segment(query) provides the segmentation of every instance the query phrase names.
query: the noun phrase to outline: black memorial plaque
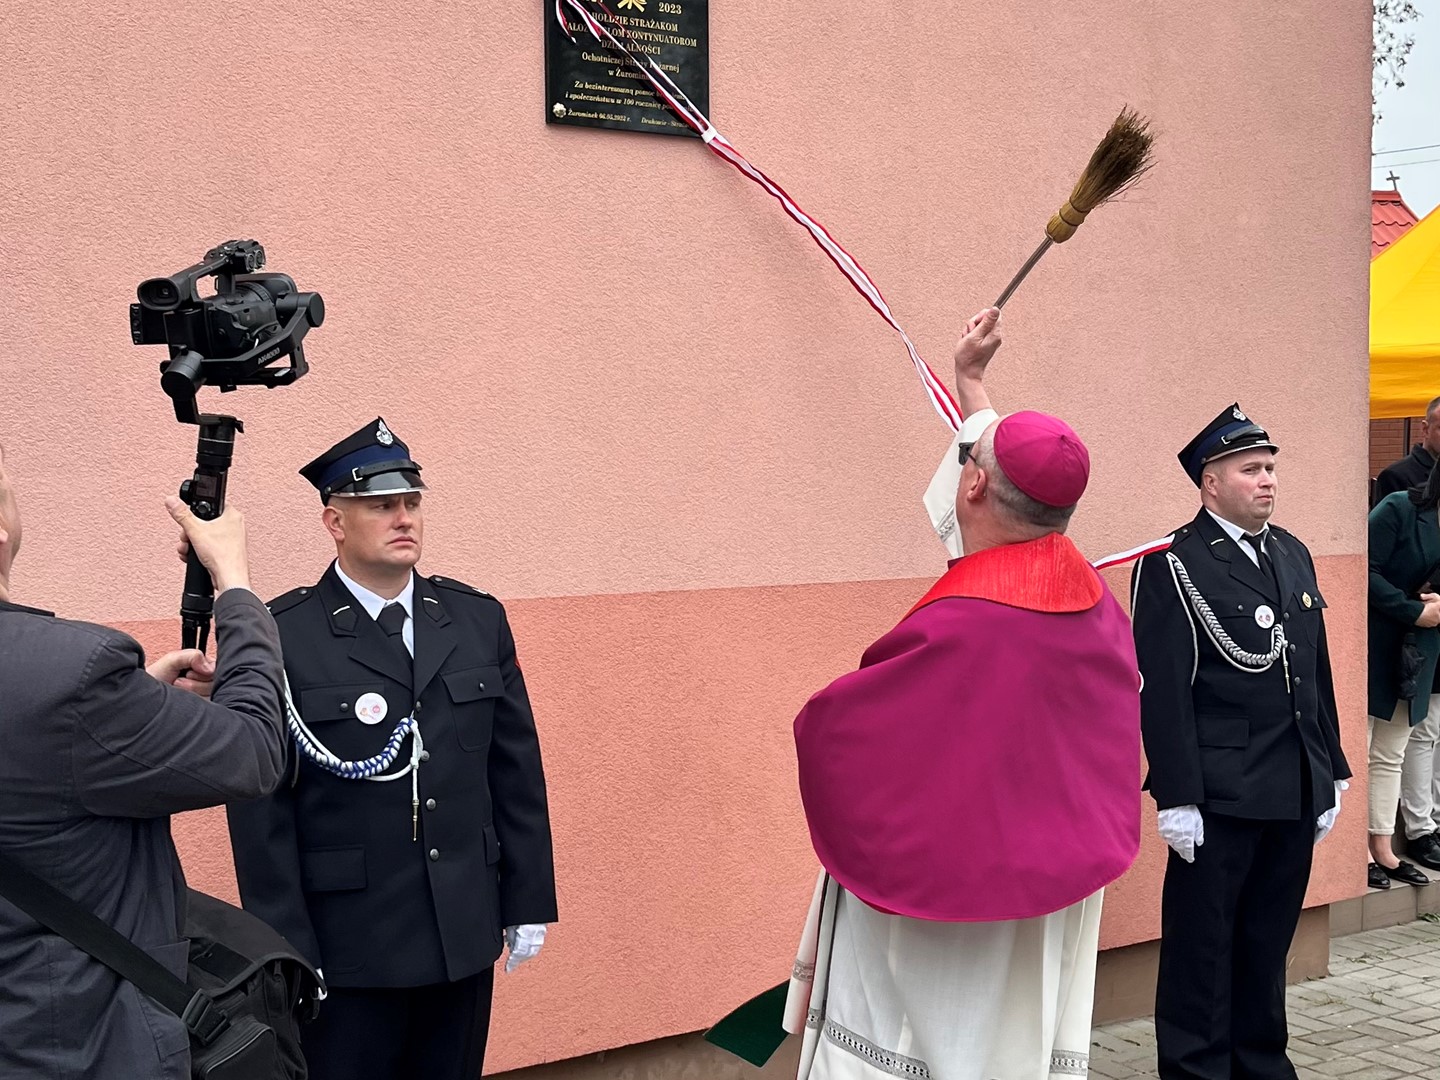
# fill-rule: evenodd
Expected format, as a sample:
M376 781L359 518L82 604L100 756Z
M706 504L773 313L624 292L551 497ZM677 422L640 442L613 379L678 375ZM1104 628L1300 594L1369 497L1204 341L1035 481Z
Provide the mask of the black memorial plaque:
M575 44L568 40L556 21L554 3L545 2L546 119L549 123L685 136L697 134L675 115L630 62L595 40L571 8L564 7ZM586 8L634 53L648 53L699 110L709 115L708 0L606 0L607 15L594 3Z

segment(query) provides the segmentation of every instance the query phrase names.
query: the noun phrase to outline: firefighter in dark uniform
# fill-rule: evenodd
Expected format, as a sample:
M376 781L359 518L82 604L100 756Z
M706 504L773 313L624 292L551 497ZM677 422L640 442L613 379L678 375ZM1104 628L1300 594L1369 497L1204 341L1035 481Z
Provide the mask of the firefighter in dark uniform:
M507 970L536 953L557 913L546 789L535 727L505 610L493 597L451 578L416 574L423 537L420 470L403 442L378 418L300 470L321 493L324 525L336 543L337 557L316 585L288 592L269 605L280 629L290 696L290 777L272 797L229 807L230 833L243 905L279 930L321 968L329 990L317 1021L301 1033L312 1076L322 1080L423 1077L427 1080L476 1080L483 1062L496 961L508 943Z
M1308 883L1314 846L1333 825L1349 769L1341 748L1323 614L1325 603L1309 552L1295 536L1268 522L1276 504L1275 442L1236 405L1227 408L1180 452L1180 464L1201 492L1202 510L1174 535L1170 548L1144 556L1132 574L1132 618L1142 680L1142 729L1161 834L1170 847L1162 900L1162 930L1155 1016L1160 1080L1294 1080L1296 1073L1286 1054L1285 967Z

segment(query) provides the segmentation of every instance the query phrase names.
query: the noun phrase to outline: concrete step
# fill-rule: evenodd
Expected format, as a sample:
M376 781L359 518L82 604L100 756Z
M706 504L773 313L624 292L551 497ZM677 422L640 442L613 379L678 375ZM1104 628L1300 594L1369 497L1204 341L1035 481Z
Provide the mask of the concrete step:
M1331 937L1336 937L1408 923L1427 915L1440 915L1440 872L1421 867L1433 883L1428 886L1413 886L1406 883L1392 881L1390 889L1368 889L1364 895L1329 905Z

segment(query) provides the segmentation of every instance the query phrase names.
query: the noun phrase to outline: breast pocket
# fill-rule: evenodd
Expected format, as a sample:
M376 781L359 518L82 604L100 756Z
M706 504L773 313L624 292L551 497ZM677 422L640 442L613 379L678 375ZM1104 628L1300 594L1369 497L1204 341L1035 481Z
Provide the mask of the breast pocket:
M385 686L380 682L360 684L347 684L319 687L303 690L300 696L299 710L307 725L321 724L344 719L356 719L359 702L368 695L383 696ZM387 712L391 708L387 702Z
M309 688L300 693L297 705L301 717L316 739L341 760L363 760L382 752L394 728L406 714L405 702L386 698L384 682L341 684Z
M1213 605L1213 609L1225 631L1245 651L1268 652L1271 647L1273 634L1272 628L1283 618L1275 602L1267 602L1257 597L1248 597L1227 598Z
M461 747L469 752L488 749L493 723L496 700L504 695L504 687L499 666L481 666L445 673L441 676L452 704L456 733Z

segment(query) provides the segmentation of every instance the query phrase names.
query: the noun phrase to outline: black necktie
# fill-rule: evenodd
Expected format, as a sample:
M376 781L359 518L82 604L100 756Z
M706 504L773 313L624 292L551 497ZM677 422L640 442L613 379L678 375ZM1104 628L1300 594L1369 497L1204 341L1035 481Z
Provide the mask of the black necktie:
M413 659L404 642L403 629L408 617L404 607L398 603L392 602L383 607L377 619L377 623L387 636L403 661L407 671L412 670Z
M1242 534L1241 538L1254 552L1261 570L1275 587L1278 595L1278 581L1276 577L1272 561L1264 549L1264 541L1268 534L1268 530L1264 530L1257 534Z

